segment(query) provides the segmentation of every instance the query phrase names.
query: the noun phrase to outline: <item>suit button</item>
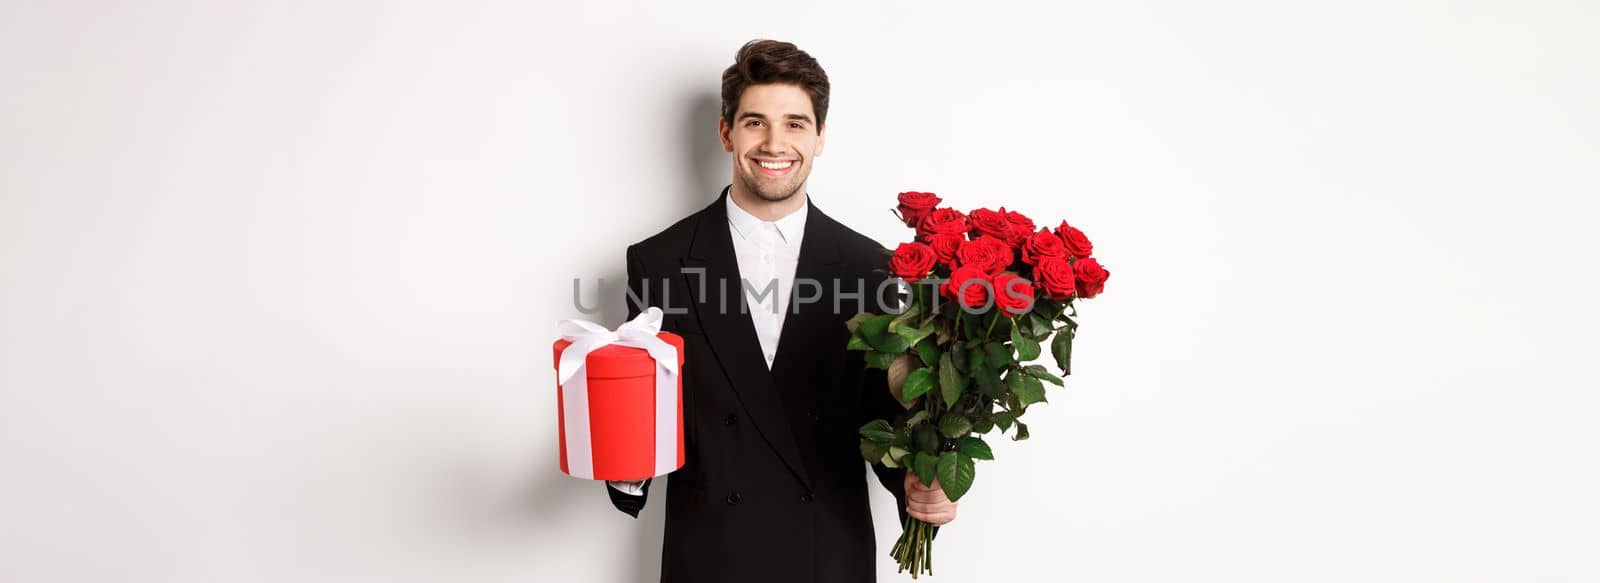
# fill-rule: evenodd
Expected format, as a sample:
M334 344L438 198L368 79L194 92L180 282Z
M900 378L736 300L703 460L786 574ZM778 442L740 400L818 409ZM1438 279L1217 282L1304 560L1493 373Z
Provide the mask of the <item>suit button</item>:
M736 491L731 493L727 496L726 500L729 505L737 505L742 499L741 495Z
M801 496L801 501L807 504L811 503L814 499L812 494L808 492Z
M724 419L724 424L727 426L734 426L737 422L737 415L729 413L731 414L726 415Z

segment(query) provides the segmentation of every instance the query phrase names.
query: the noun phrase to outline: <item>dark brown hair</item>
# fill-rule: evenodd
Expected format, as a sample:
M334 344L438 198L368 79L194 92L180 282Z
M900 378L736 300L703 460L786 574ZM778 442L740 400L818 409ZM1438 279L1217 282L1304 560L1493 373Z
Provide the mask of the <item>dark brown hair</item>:
M731 128L743 92L750 85L777 83L797 85L808 93L812 103L816 120L816 129L819 133L827 115L830 86L826 73L815 59L792 43L762 39L757 39L748 42L739 49L735 63L723 72L721 93L723 118Z

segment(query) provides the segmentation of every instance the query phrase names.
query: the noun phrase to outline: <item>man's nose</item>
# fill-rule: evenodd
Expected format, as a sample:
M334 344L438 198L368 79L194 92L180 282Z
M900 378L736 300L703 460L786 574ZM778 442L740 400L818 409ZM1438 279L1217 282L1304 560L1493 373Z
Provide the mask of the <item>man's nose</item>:
M769 127L768 131L762 134L762 140L758 148L758 153L764 156L777 157L781 157L789 150L782 139L782 134L774 127Z

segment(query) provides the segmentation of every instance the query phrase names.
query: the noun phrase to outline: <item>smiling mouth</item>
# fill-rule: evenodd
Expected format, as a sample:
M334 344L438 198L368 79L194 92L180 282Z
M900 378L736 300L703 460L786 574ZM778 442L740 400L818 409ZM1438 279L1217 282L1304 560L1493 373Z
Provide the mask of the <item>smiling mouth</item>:
M792 172L796 164L795 160L787 160L775 161L752 159L760 169L762 174L774 177L783 176Z

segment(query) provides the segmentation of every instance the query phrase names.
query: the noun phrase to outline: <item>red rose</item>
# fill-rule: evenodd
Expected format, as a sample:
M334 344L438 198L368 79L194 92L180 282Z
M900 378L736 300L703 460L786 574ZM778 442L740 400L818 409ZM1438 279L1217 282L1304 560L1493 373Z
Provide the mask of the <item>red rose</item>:
M1086 257L1073 261L1074 276L1077 280L1076 292L1080 298L1090 298L1094 297L1103 291L1104 284L1109 276L1109 272L1101 267L1096 259L1090 257Z
M1032 235L1036 227L1031 219L1019 212L1007 211L1002 206L1000 213L1004 215L1010 225L1010 229L1004 239L1014 248L1019 247Z
M995 303L1006 315L1015 316L1027 312L1032 309L1034 298L1034 286L1025 279L1011 272L1003 272L993 277L992 282L995 289Z
M1066 252L1061 239L1047 229L1040 229L1039 231L1030 235L1021 246L1021 258L1024 263L1031 265L1037 265L1038 260L1043 257L1053 257L1066 258Z
M994 211L984 208L977 209L971 212L969 216L971 228L970 233L970 238L975 240L984 235L990 235L1004 242L1010 231L1011 225L1003 213L1005 208L1001 207L1001 212Z
M1082 232L1063 221L1057 230L1056 234L1063 241L1065 250L1070 257L1077 258L1086 258L1092 255L1092 243Z
M939 208L922 217L917 226L919 240L927 241L932 234L947 234L964 235L968 229L968 218L960 212L949 208Z
M899 193L898 198L899 203L897 209L906 225L914 228L918 226L922 218L932 212L942 200L932 193L908 191Z
M956 268L952 273L948 281L940 286L940 293L947 298L958 300L962 305L972 308L985 308L990 298L990 293L992 285L988 278L988 274L976 267L966 266Z
M1033 274L1039 287L1043 289L1046 295L1053 300L1064 300L1074 296L1076 288L1076 278L1073 267L1065 258L1045 256L1040 258L1034 269Z
M928 237L927 244L934 250L939 262L948 265L952 264L958 248L966 242L964 236L958 234L938 233Z
M908 283L915 283L927 275L932 268L937 258L933 249L927 245L913 242L900 244L890 259L889 266L892 274L903 279Z
M962 244L956 252L953 265L977 267L987 274L996 274L1003 270L1011 264L1013 259L1011 248L1002 240L989 236L980 236L979 238Z

